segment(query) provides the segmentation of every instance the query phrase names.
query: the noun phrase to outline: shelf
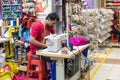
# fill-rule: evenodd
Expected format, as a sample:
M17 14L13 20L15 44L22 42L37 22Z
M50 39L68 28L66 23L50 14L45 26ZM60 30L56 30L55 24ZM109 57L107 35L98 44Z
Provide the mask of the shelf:
M15 28L20 26L0 26L1 27L7 27L5 28L10 27L15 27Z
M112 6L110 7L110 6L105 8L108 8L106 9L111 8L120 8L120 5L119 7L117 6Z
M107 34L106 37L100 38L102 39L99 38L98 40L101 44L103 42L111 36L110 34Z
M13 19L11 20L18 18L16 17L7 17L7 19L5 20L11 19ZM3 19L4 19L4 18L3 17Z
M106 4L106 6L116 6L116 7L120 6L120 4Z
M106 0L107 3L116 3L120 2L120 0Z
M26 71L27 70L27 66L20 65L19 68L20 71Z
M61 8L62 4L53 4L56 6L60 6Z
M21 12L21 10L16 10L18 11L1 11L5 13L6 12Z
M105 31L105 30L101 33L103 34L100 34L101 37L111 31L112 31L112 29L108 29L108 30ZM110 28L110 27L109 26L109 28Z
M101 23L100 27L102 30L107 28L113 25L112 21L111 23L109 22L110 23L102 24Z
M5 29L9 28L10 27L15 28L19 28L20 27L19 23L20 25L19 20L22 13L22 8L21 4L22 6L22 1L20 0L11 0L11 2L10 4L8 0L2 0L2 1L1 8L2 6L1 11L2 19L2 23L1 30L2 28L1 32L2 30L2 36L4 33Z
M22 4L2 4L2 6L20 6Z
M13 59L5 59L8 61L15 62L19 62Z

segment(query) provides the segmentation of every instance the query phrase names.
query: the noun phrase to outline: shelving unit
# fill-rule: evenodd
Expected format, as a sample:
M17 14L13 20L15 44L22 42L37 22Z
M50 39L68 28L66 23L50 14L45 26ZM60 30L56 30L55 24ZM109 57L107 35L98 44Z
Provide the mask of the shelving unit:
M118 0L114 1L116 0L110 0L112 1L106 0L105 5L106 3L106 7L120 7L120 1Z
M102 44L105 42L106 42L107 39L111 36L110 31L112 30L111 27L113 25L112 20L114 19L113 16L114 12L110 9L86 9L85 11L85 9L81 11L81 16L77 15L73 15L71 18L71 22L79 24L80 25L75 25L77 26L73 27L73 33L76 33L77 36L83 36L89 39L91 43L93 43L95 44L91 47L95 46L94 48L100 47L98 46Z
M100 19L100 27L99 36L98 40L101 45L103 43L104 44L103 42L105 42L105 40L109 38L111 35L110 33L112 30L111 26L113 25L112 20L114 19L113 16L114 12L110 9L100 9L100 14L101 12L102 16ZM102 46L106 46L104 45L102 45ZM102 34L101 32L102 30ZM106 13L106 11L107 11L107 12ZM107 46L107 43L106 45Z
M21 4L22 3L21 0L16 0L15 2L14 0L8 1L7 0L2 0L2 21L3 23L2 24L3 24L3 26L10 26L11 25L11 26L19 26L19 22L16 22L19 21L19 19L21 15ZM18 19L18 20L17 20Z
M116 6L116 8L120 7L120 1L118 0L94 0L94 5L95 3L94 7L97 8L115 8Z
M21 6L21 4L2 4L2 6Z
M20 23L19 20L21 16L22 11L21 4L22 4L21 0L9 0L11 1L6 0L2 0L1 4L2 2L1 7L2 5L2 12L1 10L2 14L1 12L2 16L2 25L0 26L1 30L1 35L5 35L4 34L6 30L7 32L8 28L19 28L20 27Z
M96 0L96 3L99 4L100 9L101 8L119 8L120 6L120 1L118 0L114 1L116 0Z

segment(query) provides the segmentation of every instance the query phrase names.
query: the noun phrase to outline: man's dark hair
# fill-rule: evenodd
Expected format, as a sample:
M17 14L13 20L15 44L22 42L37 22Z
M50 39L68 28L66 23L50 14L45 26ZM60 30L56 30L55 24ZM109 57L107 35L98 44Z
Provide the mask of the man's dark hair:
M51 13L49 13L46 18L46 19L55 20L59 21L59 15L58 17L57 13L53 12Z

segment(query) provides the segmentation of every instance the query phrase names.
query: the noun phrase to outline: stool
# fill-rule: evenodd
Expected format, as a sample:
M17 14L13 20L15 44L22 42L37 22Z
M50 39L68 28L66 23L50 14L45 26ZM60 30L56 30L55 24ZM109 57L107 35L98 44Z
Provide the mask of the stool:
M112 33L111 36L111 41L113 42L117 42L118 44L119 40L119 35Z
M36 60L32 59L33 56L31 52L29 52L28 58L27 71L27 80L34 80L36 79L32 76L30 76L30 74L34 75L35 73L39 75L36 76L38 76L38 80L43 80L42 70L40 69L42 69L41 66L42 63L41 60L37 59L39 60L35 59Z

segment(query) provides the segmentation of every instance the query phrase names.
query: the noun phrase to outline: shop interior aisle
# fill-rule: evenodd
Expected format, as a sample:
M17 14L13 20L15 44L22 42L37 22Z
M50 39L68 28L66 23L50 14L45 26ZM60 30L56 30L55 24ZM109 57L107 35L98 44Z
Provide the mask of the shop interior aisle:
M95 61L97 62L95 63L93 68L91 69L90 74L90 80L120 80L120 48L110 48L108 52L105 54L101 54L102 56L100 60L99 61Z

